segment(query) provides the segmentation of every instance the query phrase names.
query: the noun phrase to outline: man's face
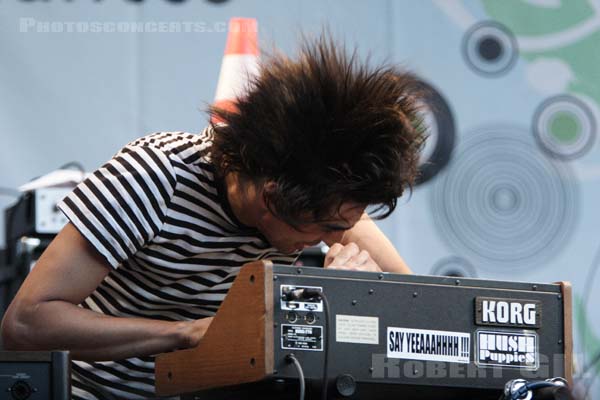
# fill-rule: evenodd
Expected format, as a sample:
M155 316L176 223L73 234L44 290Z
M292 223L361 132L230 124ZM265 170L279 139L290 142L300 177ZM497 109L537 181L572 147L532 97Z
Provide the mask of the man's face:
M318 222L307 222L295 227L288 224L269 211L260 220L258 228L271 244L280 251L285 254L289 254L317 244L323 241L329 245L340 242L345 231L353 227L360 219L366 207L352 203L344 203L336 215L326 220Z

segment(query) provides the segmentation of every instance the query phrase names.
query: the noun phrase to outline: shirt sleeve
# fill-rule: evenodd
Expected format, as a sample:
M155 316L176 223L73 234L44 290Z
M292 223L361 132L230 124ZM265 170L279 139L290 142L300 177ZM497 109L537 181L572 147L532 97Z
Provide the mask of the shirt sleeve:
M167 154L159 149L149 146L137 146L127 145L113 158L82 182L58 204L59 208L79 231L106 259L112 267L116 268L138 251L160 232L176 185L175 172Z

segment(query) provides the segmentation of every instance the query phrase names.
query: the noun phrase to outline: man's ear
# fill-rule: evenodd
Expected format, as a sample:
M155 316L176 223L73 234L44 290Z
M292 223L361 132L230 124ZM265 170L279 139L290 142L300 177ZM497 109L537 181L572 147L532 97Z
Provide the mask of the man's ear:
M274 192L277 187L277 183L275 181L269 180L267 181L265 181L263 185L263 189L266 193L270 193Z
M267 204L267 199L269 195L275 191L277 187L277 183L276 182L271 180L266 180L262 185L259 196L260 198L259 203L262 209L268 209Z

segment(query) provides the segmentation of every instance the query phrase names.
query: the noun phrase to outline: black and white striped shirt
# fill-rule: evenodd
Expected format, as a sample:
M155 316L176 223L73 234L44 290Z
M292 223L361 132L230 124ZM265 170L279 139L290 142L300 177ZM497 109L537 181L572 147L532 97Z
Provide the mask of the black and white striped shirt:
M138 317L162 320L192 320L214 315L243 264L258 259L269 259L277 263L292 264L296 257L279 253L259 232L240 223L230 209L222 180L217 178L209 154L212 131L207 129L201 134L162 132L141 138L127 145L108 162L75 188L58 206L73 224L106 259L113 269L100 285L80 306L97 312L118 317ZM129 359L106 362L73 361L73 399L139 399L154 398L154 357L138 357Z

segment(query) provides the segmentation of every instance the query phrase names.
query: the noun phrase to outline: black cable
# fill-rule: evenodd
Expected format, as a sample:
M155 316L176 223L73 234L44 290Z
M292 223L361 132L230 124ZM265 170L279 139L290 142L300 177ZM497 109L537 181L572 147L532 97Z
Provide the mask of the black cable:
M504 392L500 399L501 400L520 400L526 398L530 392L537 391L537 394L532 397L535 398L542 398L563 399L565 398L572 399L572 396L566 382L563 378L555 378L547 380L530 382L522 380L516 380L523 382L522 386L515 388L513 387L516 381L510 381L506 384Z
M325 318L324 328L325 332L322 338L324 342L324 357L322 381L321 400L327 400L328 380L328 363L330 350L331 338L330 328L334 326L333 325L331 318L328 300L323 291L316 290L316 289L305 288L295 290L287 294L290 300L301 298L306 300L311 299L321 299L323 303L323 310Z
M328 300L322 291L319 295L323 302L323 307L325 318L325 350L323 368L321 399L323 400L327 400L328 380L328 362L331 344L331 333L330 331L333 326L330 319L331 316L330 313Z
M286 356L286 361L289 363L293 363L297 370L299 378L300 390L299 394L299 398L300 400L304 400L305 396L305 379L302 367L300 363L293 353L291 353Z
M324 357L322 381L321 400L327 400L328 382L328 363L331 344L331 338L330 329L333 325L330 318L330 312L328 300L323 291L319 291L312 289L304 289L301 295L305 298L320 298L323 303L323 310L325 318L324 326L325 332L323 336L325 350L324 353Z
M544 381L537 381L535 382L527 383L521 387L512 394L512 400L518 400L524 398L526 394L530 391L548 387L561 387L563 386L552 382Z
M81 163L77 161L71 161L67 163L58 168L61 169L67 169L72 168L72 167L76 169L81 173L80 182L84 181L86 173L85 169L82 163Z
M82 163L81 163L77 161L71 161L59 167L59 169L68 169L72 167L73 167L83 173L85 173L85 169Z

